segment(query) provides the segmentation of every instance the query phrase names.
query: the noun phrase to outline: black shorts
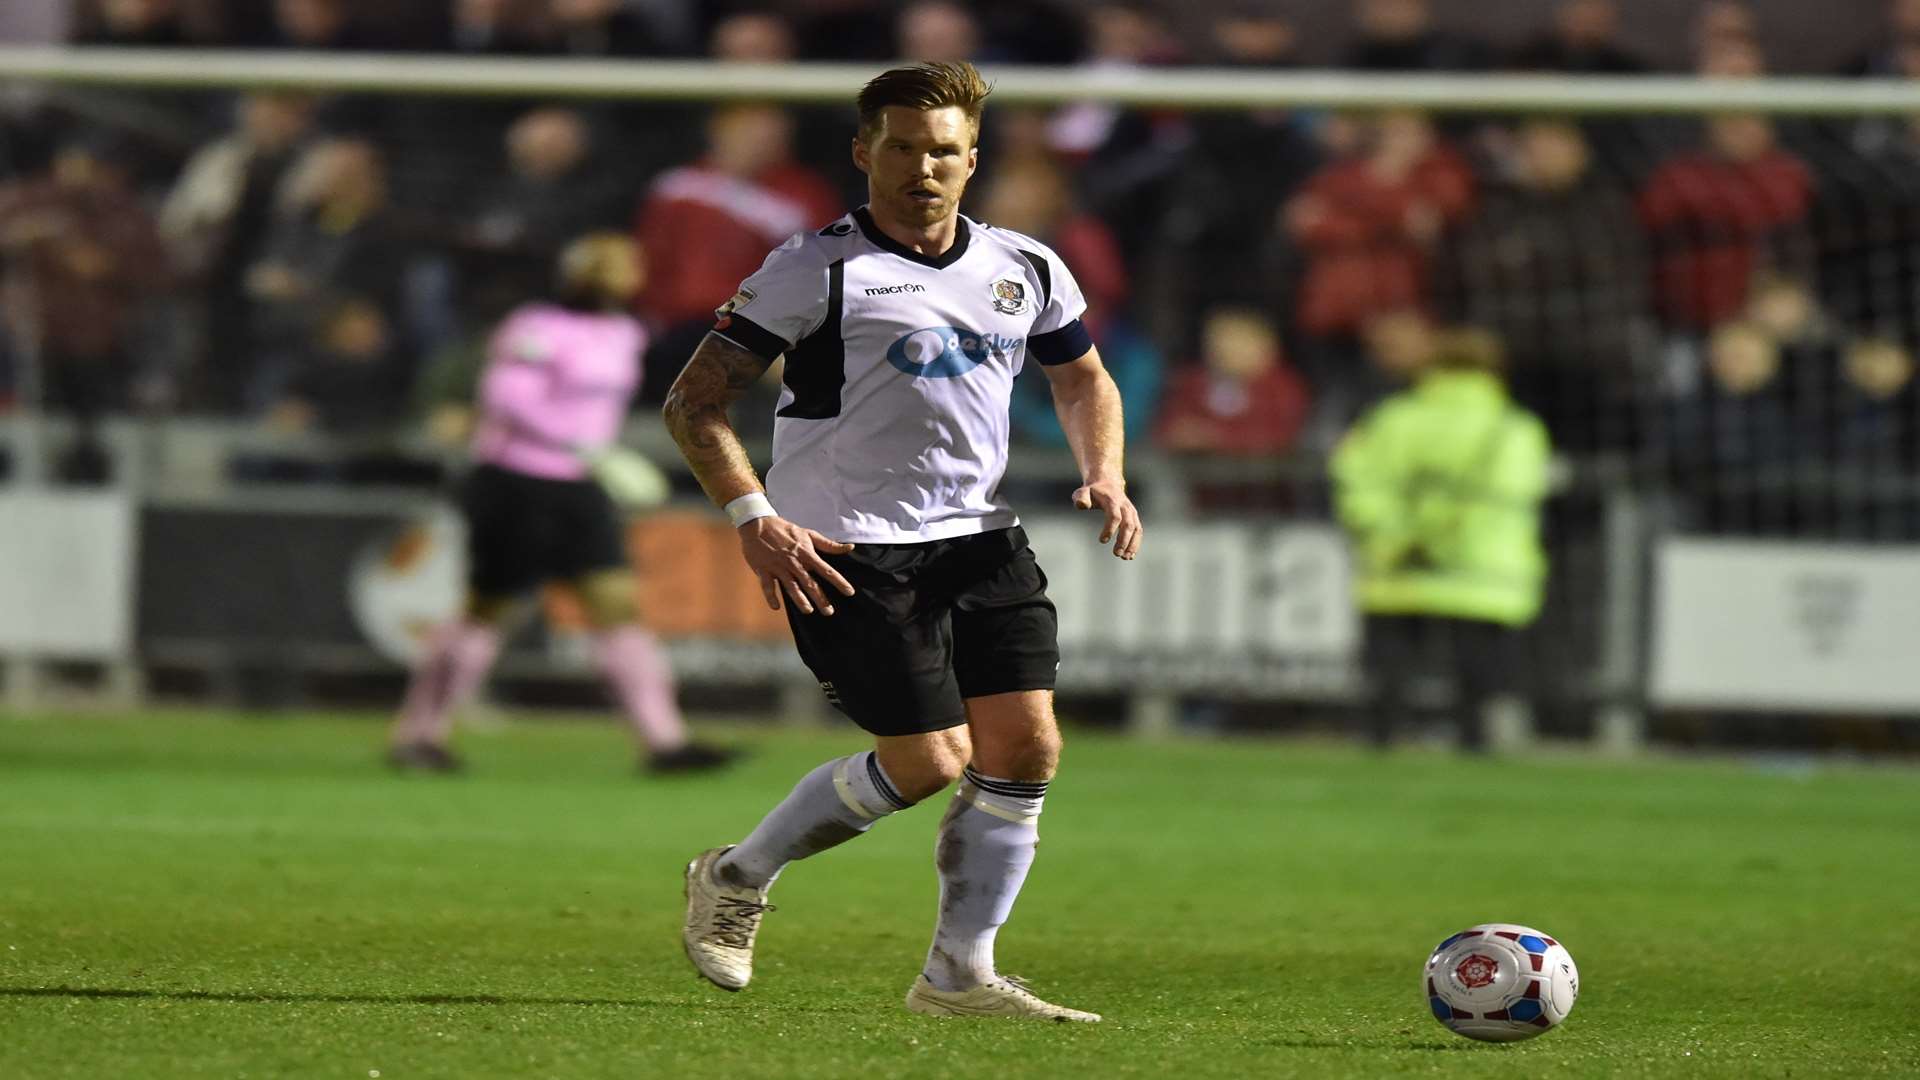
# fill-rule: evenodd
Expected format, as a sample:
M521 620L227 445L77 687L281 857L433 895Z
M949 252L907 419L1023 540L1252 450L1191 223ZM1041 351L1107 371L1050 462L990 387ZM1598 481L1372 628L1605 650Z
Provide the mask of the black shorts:
M592 480L570 481L535 477L490 465L481 465L468 474L459 497L468 528L469 586L475 594L489 598L518 595L548 580L574 580L590 572L628 567L621 516L601 486Z
M1047 582L1020 527L916 544L860 544L849 555L825 557L857 590L852 598L828 590L837 613L804 615L785 604L798 650L833 704L864 729L876 735L910 735L945 729L965 722L963 700L993 694L1054 688L1059 664L1056 611L1045 591Z

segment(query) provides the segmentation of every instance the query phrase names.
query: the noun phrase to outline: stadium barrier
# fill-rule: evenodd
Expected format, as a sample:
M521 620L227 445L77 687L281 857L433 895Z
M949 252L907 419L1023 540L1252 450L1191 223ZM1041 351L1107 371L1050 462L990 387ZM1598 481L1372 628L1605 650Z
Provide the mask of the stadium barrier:
M1874 507L1920 503L1912 476L1871 477L1878 495L1806 510L1859 477L1797 479L1741 470L1710 475L1709 505L1731 504L1737 527L1763 526L1777 542L1761 552L1697 538L1702 517L1624 443L1567 465L1548 531L1556 572L1546 617L1530 636L1533 660L1567 696L1599 714L1601 736L1624 745L1637 740L1643 706L1752 708L1760 698L1810 711L1920 714L1920 694L1867 645L1909 630L1892 612L1920 610L1910 567L1920 554L1904 524ZM1354 614L1340 596L1344 557L1328 526L1323 460L1311 452L1280 462L1221 461L1142 450L1130 462L1156 537L1150 573L1120 579L1070 546L1084 523L1035 518L1066 611L1070 688L1126 695L1138 727L1165 727L1181 696L1243 697L1262 701L1352 697ZM120 661L195 658L214 666L262 649L295 667L391 670L410 619L401 602L383 631L354 616L354 566L391 565L437 527L416 493L233 482L230 460L264 452L331 468L356 453L355 446L317 437L289 442L237 427L170 421L114 425L118 485L136 512L138 625ZM1920 115L1920 83L1877 80L1382 76L1370 74L1012 69L991 71L1001 104L1100 103L1194 110L1413 108L1444 111L1451 120L1529 113L1641 118L1748 112L1852 119ZM669 103L730 100L841 103L869 66L491 61L405 56L0 48L0 81L56 94L124 87L168 90L283 87L367 94ZM805 685L797 663L739 604L738 580L715 576L707 592L687 587L721 563L692 521L672 540L643 528L636 542L655 565L679 558L649 583L658 602L687 620L675 656L694 678ZM1862 288L1904 320L1920 313L1899 292L1900 233L1884 239L1879 207L1857 214L1865 251L1826 253L1864 268ZM1632 372L1664 387L1699 380L1698 341L1634 347ZM1073 476L1065 455L1021 451L1008 481L1056 497ZM45 427L30 411L5 426L17 481L43 474ZM235 571L210 551L247 533L251 598L223 612L205 599ZM1881 540L1869 561L1817 546L1864 531ZM1742 694L1742 676L1759 665L1794 685ZM657 429L638 430L637 440L663 462L677 461ZM444 605L447 568L419 594ZM415 453L416 481L446 464ZM1729 583L1744 584L1739 602L1716 603Z

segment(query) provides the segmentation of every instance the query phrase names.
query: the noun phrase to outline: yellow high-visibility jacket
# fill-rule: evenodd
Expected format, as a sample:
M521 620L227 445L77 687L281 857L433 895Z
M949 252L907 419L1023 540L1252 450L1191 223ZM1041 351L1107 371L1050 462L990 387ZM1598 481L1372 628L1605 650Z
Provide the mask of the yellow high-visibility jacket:
M1357 596L1362 609L1371 614L1444 616L1523 626L1533 621L1540 609L1548 565L1541 539L1540 511L1547 490L1551 448L1543 423L1512 402L1498 377L1477 372L1435 371L1373 409L1342 440L1331 465L1337 515L1353 538L1358 563Z

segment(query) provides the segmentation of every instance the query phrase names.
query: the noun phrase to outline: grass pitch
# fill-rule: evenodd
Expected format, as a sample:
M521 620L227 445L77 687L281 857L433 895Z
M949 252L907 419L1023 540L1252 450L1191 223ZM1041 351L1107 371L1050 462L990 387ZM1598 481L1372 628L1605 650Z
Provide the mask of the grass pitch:
M1048 803L1039 863L1000 946L1002 964L1060 1000L1107 1014L1095 1028L924 1020L899 1005L926 947L937 890L930 855L938 805L899 815L848 846L791 869L776 891L753 988L731 996L696 981L677 947L681 865L702 847L740 837L805 768L861 745L857 732L760 734L755 758L717 780L637 779L623 737L609 725L531 724L466 739L473 770L464 778L394 777L377 765L380 729L363 719L242 719L163 714L128 720L30 718L0 722L0 1077L851 1077L1840 1076L1920 1074L1920 771L1897 767L1768 767L1726 762L1616 764L1546 757L1477 763L1417 750L1377 758L1345 747L1074 738ZM1525 1045L1487 1046L1453 1037L1429 1019L1417 979L1428 948L1451 931L1489 919L1533 923L1567 943L1583 971L1583 996L1567 1025Z

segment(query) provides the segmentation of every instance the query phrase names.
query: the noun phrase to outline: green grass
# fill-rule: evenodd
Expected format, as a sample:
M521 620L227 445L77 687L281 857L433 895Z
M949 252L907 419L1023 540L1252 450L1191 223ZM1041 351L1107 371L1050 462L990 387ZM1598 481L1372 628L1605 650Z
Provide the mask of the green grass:
M855 732L765 734L751 763L722 779L639 780L613 727L535 723L466 739L474 770L462 779L393 777L375 765L380 729L366 720L211 718L162 714L131 720L46 718L0 721L0 1077L685 1077L1801 1076L1920 1075L1920 772L1894 767L1761 768L1730 762L1616 764L1554 757L1475 763L1418 751L1376 758L1351 749L1290 743L1074 740L1044 817L1041 859L1001 944L1001 963L1062 1000L1107 1014L1098 1028L924 1021L899 1006L925 948L937 886L929 863L938 808L925 805L786 875L764 934L756 985L732 996L697 983L679 952L680 866L698 849L740 836L806 767L860 745ZM1484 1046L1449 1035L1428 1017L1416 980L1428 947L1451 931L1487 919L1532 923L1560 937L1581 964L1584 996L1566 1026L1526 1045Z

